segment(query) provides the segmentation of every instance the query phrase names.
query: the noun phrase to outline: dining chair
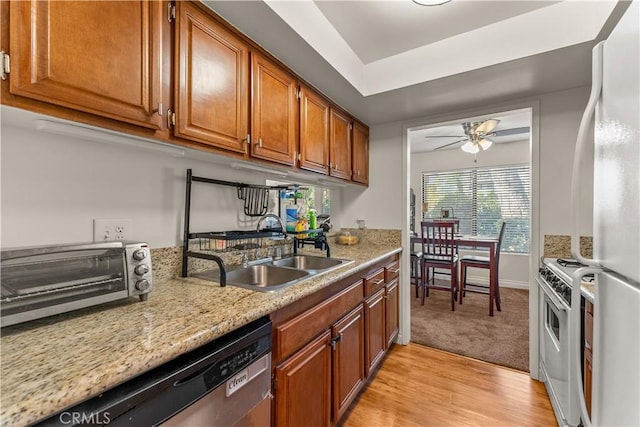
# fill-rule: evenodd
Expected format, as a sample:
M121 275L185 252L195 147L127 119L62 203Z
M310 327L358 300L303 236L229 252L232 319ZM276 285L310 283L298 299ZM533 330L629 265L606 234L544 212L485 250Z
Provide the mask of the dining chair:
M420 268L422 255L422 252L418 251L412 250L410 254L410 284L415 285L415 290L416 298L420 297L419 296L419 291L422 287L421 278Z
M455 225L453 221L448 221L439 220L435 221L421 221L422 236L421 285L423 290L421 304L424 305L425 298L428 294L429 289L445 290L451 292L451 310L455 311L455 302L457 298L458 286L457 270L458 262L458 257L456 244L454 238L454 231ZM450 269L450 286L444 286L439 284L433 279L430 284L429 275L430 269L437 269Z
M467 268L477 268L490 269L490 258L487 256L478 256L464 255L460 261L460 304L463 304L463 298L467 292L480 293L490 295L491 290L491 286L487 285L467 283ZM499 233L498 240L495 250L495 270L493 271L494 283L493 292L497 310L501 312L501 306L498 275L501 246L506 226L506 222L502 222Z

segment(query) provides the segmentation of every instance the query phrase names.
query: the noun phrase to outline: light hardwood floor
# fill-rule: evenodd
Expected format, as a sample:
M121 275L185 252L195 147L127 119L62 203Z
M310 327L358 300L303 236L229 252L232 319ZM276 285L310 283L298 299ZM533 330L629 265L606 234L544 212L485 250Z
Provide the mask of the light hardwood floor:
M343 423L343 427L404 427L449 426L557 426L556 420L543 383L531 379L528 374L495 365L411 343L407 346L394 345L374 378L353 404Z

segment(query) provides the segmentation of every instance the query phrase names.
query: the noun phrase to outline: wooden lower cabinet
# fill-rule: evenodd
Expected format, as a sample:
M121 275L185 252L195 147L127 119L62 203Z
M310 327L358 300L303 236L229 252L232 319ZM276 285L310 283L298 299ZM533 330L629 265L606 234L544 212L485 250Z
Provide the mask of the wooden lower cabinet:
M382 288L365 300L365 332L367 339L365 353L365 361L366 375L373 371L384 355L387 345L386 337L385 300L385 289Z
M334 426L339 424L341 419L364 385L366 380L383 358L389 345L398 334L398 257L394 256L376 263L366 271L354 274L273 313L271 317L274 324L273 345L273 393L275 397L273 408L273 425L278 427L317 426Z
M324 332L316 339L293 355L275 369L276 407L276 425L292 427L297 426L327 426L339 419L356 396L365 379L364 356L364 320L362 303L356 308L336 322L330 329Z
M364 320L363 305L359 306L336 323L332 329L334 342L333 351L333 420L336 423L347 409L357 394L365 379L364 352Z
M306 426L311 427L329 426L331 422L331 363L332 351L330 346L331 332L327 331L296 353L286 361L275 369L275 392L276 397L275 414L275 426L280 427L289 427Z
M393 281L385 286L385 298L386 342L387 349L393 342L393 341L399 332L399 282L397 278Z
M591 417L592 397L592 376L593 362L592 360L593 356L592 352L593 346L593 304L587 300L585 303L585 317L584 321L585 325L584 350L584 387L586 407L589 414Z

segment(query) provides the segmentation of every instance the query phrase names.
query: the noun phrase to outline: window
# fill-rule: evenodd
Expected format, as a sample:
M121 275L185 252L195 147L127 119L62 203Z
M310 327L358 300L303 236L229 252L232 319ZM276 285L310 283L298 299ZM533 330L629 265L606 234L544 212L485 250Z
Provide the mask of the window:
M423 202L423 219L441 217L442 209L451 209L455 218L459 221L461 234L482 235L498 235L501 221L507 222L502 244L502 252L529 253L530 237L530 201L531 197L530 168L527 164L517 166L482 168L430 173L423 173L422 178Z

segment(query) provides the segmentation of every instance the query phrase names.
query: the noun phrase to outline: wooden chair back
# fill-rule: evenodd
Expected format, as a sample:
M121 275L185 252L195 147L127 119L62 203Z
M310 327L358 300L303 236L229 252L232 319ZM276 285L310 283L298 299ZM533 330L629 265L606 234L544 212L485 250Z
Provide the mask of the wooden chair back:
M497 269L499 265L499 263L501 248L502 243L506 227L506 223L504 220L501 225L500 231L499 233L498 242L496 246L495 260L496 268Z
M421 221L422 237L422 248L423 258L427 259L431 259L444 262L449 261L453 264L457 248L454 240L455 224L453 221L442 221L444 220L430 221Z

